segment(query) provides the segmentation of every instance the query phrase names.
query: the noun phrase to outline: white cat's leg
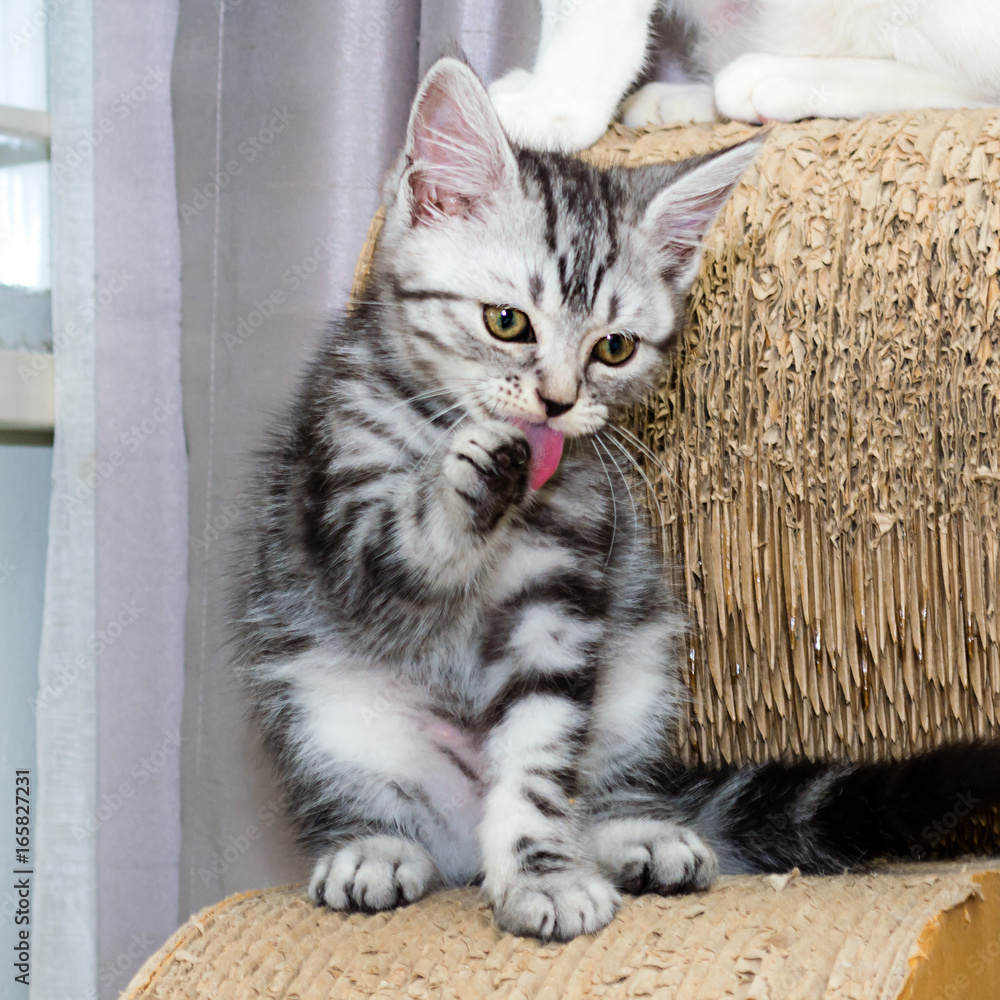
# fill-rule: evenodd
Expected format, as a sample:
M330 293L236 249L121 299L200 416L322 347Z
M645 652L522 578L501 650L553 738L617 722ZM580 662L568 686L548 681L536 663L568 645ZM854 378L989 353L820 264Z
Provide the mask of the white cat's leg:
M508 707L503 721L491 732L486 749L489 785L481 830L485 878L484 888L492 902L498 925L513 933L561 941L605 927L617 911L621 899L609 880L598 870L579 829L573 794L577 750L586 720L586 709L556 695L527 695Z
M656 0L542 0L543 38L533 71L517 70L490 86L490 94L502 124L513 139L533 148L571 151L584 148L599 138L611 121L621 97L640 71L645 58L649 18Z
M716 120L716 112L712 85L699 83L683 84L655 82L642 87L625 102L622 109L624 124L632 128L639 128L651 124L667 124L675 122L708 122Z
M772 120L792 121L813 117L852 118L924 107L941 108L981 107L982 102L962 92L948 79L889 60L848 58L825 58L751 53L740 57L722 69L715 77L715 99L719 111L729 118L751 122Z
M682 703L680 684L669 665L676 664L686 628L685 619L666 610L657 619L630 629L621 629L608 651L608 660L595 701L590 746L583 762L588 782L586 795L590 811L589 848L601 871L619 888L631 893L652 892L663 894L707 888L718 874L718 862L712 850L692 830L667 818L671 804L662 780L645 772L649 762L664 760L668 752L664 744Z

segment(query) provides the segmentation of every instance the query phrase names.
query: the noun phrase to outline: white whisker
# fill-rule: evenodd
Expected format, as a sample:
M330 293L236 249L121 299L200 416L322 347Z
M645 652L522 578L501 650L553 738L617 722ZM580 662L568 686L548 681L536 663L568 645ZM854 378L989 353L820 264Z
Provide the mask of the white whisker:
M634 496L625 474L611 453L602 437L598 434L595 438L605 451L608 457L619 473L633 508L633 541L638 537L638 514Z
M690 494L671 474L666 466L651 449L634 434L621 426L609 424L608 429L623 436L627 441L639 449L642 454L654 464L666 479L694 505L693 499Z
M613 550L616 537L617 527L617 504L614 491L614 487L606 464L602 458L595 439L591 439L595 452L605 472L609 486L613 508L613 528L611 541L609 545L608 554L605 563L605 567L609 564Z

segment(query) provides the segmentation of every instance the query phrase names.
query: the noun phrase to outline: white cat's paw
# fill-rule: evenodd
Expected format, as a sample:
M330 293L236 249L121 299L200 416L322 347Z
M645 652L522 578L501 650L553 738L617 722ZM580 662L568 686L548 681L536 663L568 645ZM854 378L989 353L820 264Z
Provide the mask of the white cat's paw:
M520 875L510 884L493 894L493 906L496 922L503 929L516 935L536 937L541 940L567 941L579 935L598 931L609 923L620 906L621 898L611 882L590 867L577 867L566 870L539 875Z
M510 71L504 76L493 82L489 87L489 94L495 105L498 97L502 98L517 94L531 86L534 78L532 73L524 69L515 69Z
M531 73L524 70L516 70L489 86L489 93L495 109L506 132L515 142L533 149L571 152L588 147L600 137L608 127L611 114L583 97L576 100L564 93L558 93Z
M489 421L461 428L453 440L444 464L445 477L455 491L457 500L470 513L473 529L482 532L491 531L508 509L523 500L528 487L530 448L526 437L519 428L501 421Z
M715 854L693 831L668 821L645 819L625 819L599 824L592 832L593 852L599 866L618 887L632 894L653 893L666 895L708 888L718 875L719 867Z
M652 124L667 124L675 122L710 122L716 119L716 111L712 88L709 84L678 84L655 82L643 86L625 102L622 109L624 124L631 128L639 128Z
M714 78L715 101L720 113L731 119L750 122L779 121L789 122L822 115L824 105L829 98L823 85L801 63L797 64L787 57L758 53L752 53L741 56L727 65Z
M394 908L402 904L413 902L425 895L438 878L437 870L429 854L420 846L403 838L386 835L376 835L357 839L321 857L315 865L309 888L310 899L338 911L358 910L368 912Z

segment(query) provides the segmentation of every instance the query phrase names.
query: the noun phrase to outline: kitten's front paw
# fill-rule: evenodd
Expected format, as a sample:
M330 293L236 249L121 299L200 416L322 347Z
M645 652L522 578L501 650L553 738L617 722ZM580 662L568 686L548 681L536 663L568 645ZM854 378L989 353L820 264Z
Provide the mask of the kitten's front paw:
M574 99L571 95L556 93L552 87L526 70L514 70L491 85L489 89L490 98L505 130L513 140L532 149L571 152L586 148L601 136L609 124L611 113L583 94Z
M496 922L503 929L515 935L536 937L541 940L567 941L581 934L596 932L608 924L620 906L621 898L611 883L596 871L581 867L539 876L519 875L514 882L495 894L493 905Z
M376 835L357 839L321 857L315 866L309 887L309 895L313 901L339 911L359 910L369 912L394 908L404 903L411 903L424 896L439 876L430 855L420 846L403 838L385 835Z
M645 819L625 819L600 824L592 832L593 851L599 866L621 889L631 894L653 893L667 895L708 888L718 875L718 862L714 853L693 831L668 821Z
M506 511L523 500L528 488L530 449L526 436L515 426L498 421L491 421L460 430L454 440L445 461L445 475L471 516L473 529L484 534L493 530Z
M631 128L640 128L650 124L681 122L710 122L716 119L715 105L711 86L704 84L677 84L654 82L642 87L625 102L622 109L624 124Z

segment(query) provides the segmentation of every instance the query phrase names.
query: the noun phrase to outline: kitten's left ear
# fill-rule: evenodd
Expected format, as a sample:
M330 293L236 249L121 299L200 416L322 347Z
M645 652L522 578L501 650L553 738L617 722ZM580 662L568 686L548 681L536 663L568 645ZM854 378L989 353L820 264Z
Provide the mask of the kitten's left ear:
M687 291L698 275L703 250L702 243L712 223L747 169L760 153L764 137L756 136L748 140L714 154L668 183L650 202L640 227L649 237L659 258L660 271L664 279L679 291Z
M447 216L471 216L483 201L496 194L516 177L516 160L483 85L471 69L457 59L445 58L435 63L425 76L413 106L408 127L405 154L408 165L401 180L409 189L414 224L427 223Z

